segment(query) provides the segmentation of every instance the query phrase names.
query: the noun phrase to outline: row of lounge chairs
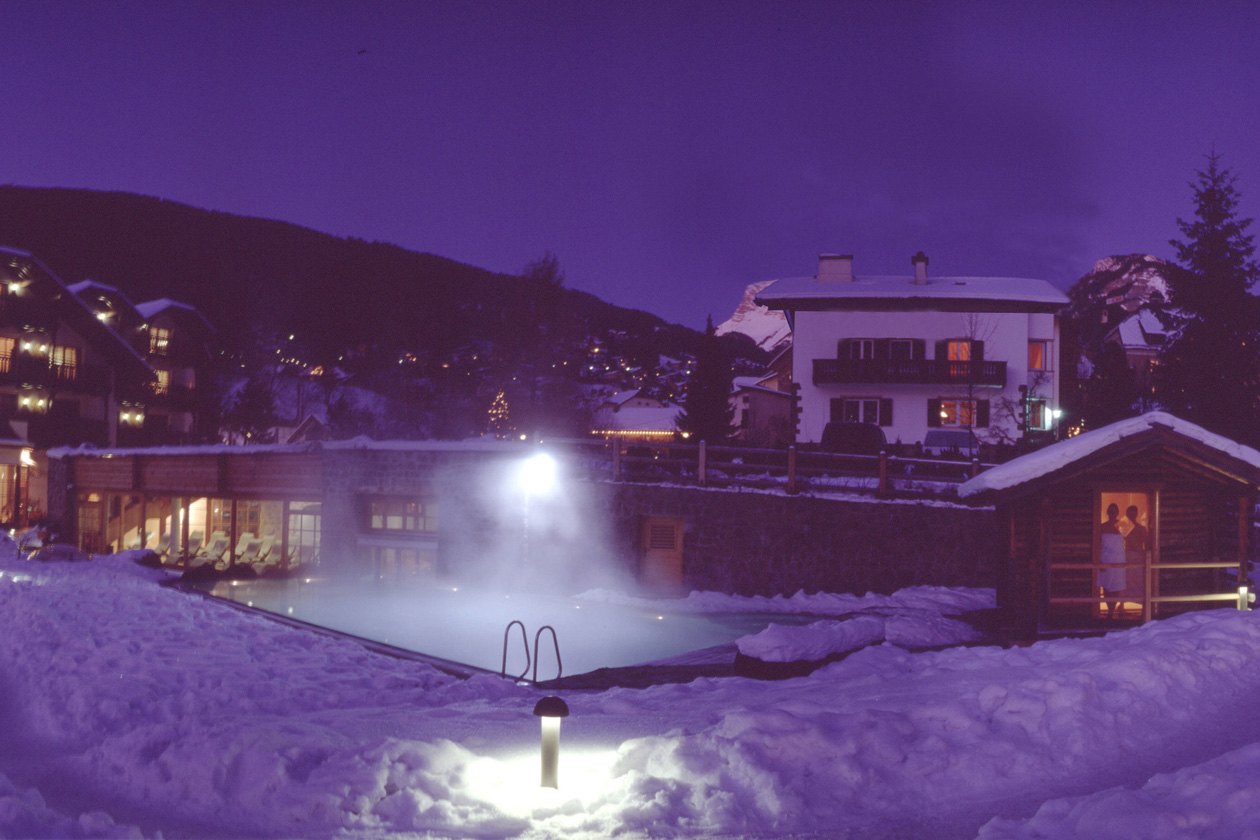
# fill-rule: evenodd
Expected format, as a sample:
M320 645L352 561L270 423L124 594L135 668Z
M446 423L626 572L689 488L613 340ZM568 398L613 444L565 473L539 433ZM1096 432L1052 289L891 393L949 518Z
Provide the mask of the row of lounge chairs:
M238 570L247 568L259 576L279 570L282 564L279 538L274 535L257 536L248 532L241 534L233 551L229 553L230 538L225 532L214 531L207 542L201 530L190 533L186 551L177 558L170 558L171 535L167 533L162 536L153 550L170 565L182 564L187 571L224 572L234 568ZM312 563L316 558L318 550L315 546L302 546L290 551L288 568L293 569L301 565Z

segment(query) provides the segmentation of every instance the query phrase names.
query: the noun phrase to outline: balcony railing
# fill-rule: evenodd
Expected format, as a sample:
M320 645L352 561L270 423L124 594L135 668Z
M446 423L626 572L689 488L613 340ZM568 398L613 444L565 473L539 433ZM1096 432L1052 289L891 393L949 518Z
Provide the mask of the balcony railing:
M24 385L98 395L107 393L109 386L108 369L99 366L74 364L53 364L47 357L20 354L13 356L0 356L0 383Z
M1007 362L1001 361L893 360L871 359L815 359L813 363L813 384L845 384L854 383L899 384L1005 386Z

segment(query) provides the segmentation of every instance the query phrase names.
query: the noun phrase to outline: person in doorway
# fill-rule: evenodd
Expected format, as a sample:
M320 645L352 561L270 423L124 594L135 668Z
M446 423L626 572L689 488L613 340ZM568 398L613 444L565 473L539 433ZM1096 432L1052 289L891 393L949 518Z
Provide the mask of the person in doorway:
M1121 568L1100 570L1097 574L1097 584L1102 590L1110 618L1118 618L1126 581L1123 565L1126 561L1125 538L1119 527L1119 507L1113 503L1107 507L1107 521L1100 526L1100 563L1120 565Z
M1137 506L1131 505L1126 509L1125 517L1132 524L1124 539L1127 564L1145 564L1150 546L1149 530L1139 522L1140 513ZM1134 595L1137 600L1142 600L1144 595L1145 579L1145 573L1142 569L1138 575L1136 590Z

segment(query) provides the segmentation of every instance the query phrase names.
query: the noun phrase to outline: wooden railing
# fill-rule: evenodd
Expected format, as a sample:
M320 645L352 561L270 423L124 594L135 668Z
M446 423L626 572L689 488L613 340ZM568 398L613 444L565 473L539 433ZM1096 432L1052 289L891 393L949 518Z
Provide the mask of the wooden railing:
M870 359L815 359L813 363L813 384L871 383L878 384L964 384L1003 387L1006 383L1006 362L1000 361L894 360Z
M791 494L803 492L853 492L891 495L956 496L957 485L993 465L980 463L978 459L968 461L876 455L844 455L797 449L761 449L685 444L636 443L617 440L566 440L546 440L549 451L565 460L572 469L588 476L619 482L778 489Z
M1140 602L1142 621L1147 621L1156 616L1158 604L1203 604L1219 602L1234 602L1243 610L1245 595L1240 592L1240 585L1245 585L1247 570L1237 561L1204 561L1200 562L1169 562L1099 563L1051 563L1049 573L1052 577L1055 572L1070 571L1089 572L1091 585L1096 574L1107 571L1132 569L1143 578L1143 592L1131 598L1122 592L1096 595L1048 595L1047 600L1050 605L1097 605L1101 608L1104 604ZM1180 591L1173 594L1153 594L1161 588L1159 576L1162 572L1178 570L1233 570L1239 574L1238 580L1224 586L1209 587L1212 591Z

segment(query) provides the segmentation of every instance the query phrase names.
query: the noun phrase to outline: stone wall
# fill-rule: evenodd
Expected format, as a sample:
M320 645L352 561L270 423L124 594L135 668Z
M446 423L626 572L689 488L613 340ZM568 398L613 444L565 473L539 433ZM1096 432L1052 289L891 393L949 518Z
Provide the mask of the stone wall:
M1001 542L994 510L940 504L841 500L759 493L624 484L614 486L612 514L618 539L631 546L638 542L638 522L642 516L676 516L684 519L683 588L750 594L791 594L799 590L864 593L868 591L887 593L911 585L994 587Z

